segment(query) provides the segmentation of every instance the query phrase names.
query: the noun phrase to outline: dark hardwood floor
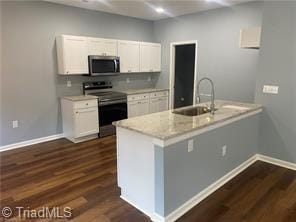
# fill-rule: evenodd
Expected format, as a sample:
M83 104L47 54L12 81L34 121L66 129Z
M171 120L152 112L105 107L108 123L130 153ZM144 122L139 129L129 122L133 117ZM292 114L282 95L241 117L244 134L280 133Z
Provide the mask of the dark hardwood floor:
M0 153L1 157L1 209L6 206L12 207L14 216L8 220L1 217L0 221L66 221L62 219L55 219L49 220L37 219L19 220L16 207L24 207L28 209L40 209L44 207L71 207L73 214L71 220L85 222L108 222L112 221L129 222L144 222L150 220L145 215L124 201L119 198L120 191L117 186L116 175L116 143L114 136L73 145L65 139L58 140ZM281 222L296 222L296 172L258 161L191 210L177 221L184 222L211 222L215 221L232 222L242 221L247 222Z

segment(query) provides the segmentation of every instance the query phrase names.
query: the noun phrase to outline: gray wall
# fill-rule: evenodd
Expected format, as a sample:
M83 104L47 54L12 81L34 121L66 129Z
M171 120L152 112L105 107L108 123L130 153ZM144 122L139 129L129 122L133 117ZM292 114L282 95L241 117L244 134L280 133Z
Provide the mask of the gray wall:
M228 7L207 11L200 13L162 20L155 22L154 29L155 40L162 43L162 69L163 73L159 76L159 80L157 84L160 87L169 87L169 59L170 42L189 40L198 40L198 52L197 57L198 61L197 70L199 79L205 76L212 78L215 83L217 98L235 100L240 101L253 102L254 96L257 68L258 50L239 49L239 32L241 28L252 26L260 26L262 17L262 2L257 2L238 5L232 8Z
M264 7L263 21L262 42L259 58L259 66L256 91L256 97L255 102L263 104L265 111L261 122L260 139L259 153L267 155L276 158L296 163L296 91L295 87L296 79L296 55L296 2L265 2ZM262 94L262 89L264 84L269 85L279 85L279 95Z
M1 106L1 134L2 138L0 145L4 145L26 140L62 133L59 97L66 95L74 95L81 94L81 84L84 81L104 79L106 78L90 78L78 76L70 77L57 76L55 37L60 34L81 35L132 40L153 41L153 23L148 21L82 9L39 1L31 2L27 1L23 2L18 1L0 2L3 9L1 16L1 35L3 46L1 51L3 64L1 89L2 93ZM147 82L149 74L131 74L118 77L110 77L117 89L148 87L154 86L157 79L157 74L151 75L153 81ZM12 130L12 120L19 120L20 127ZM66 82L69 78L72 82L72 88L66 88ZM130 85L125 82L126 76L131 79Z
M210 185L257 153L258 146L259 114L247 118L222 127L205 133L193 138L194 140L194 150L188 154L187 147L187 140L169 146L165 148L155 146L155 160L156 168L155 175L155 190L156 204L155 208L157 213L163 216L167 216L176 209ZM227 151L224 157L222 155L222 147L227 144Z

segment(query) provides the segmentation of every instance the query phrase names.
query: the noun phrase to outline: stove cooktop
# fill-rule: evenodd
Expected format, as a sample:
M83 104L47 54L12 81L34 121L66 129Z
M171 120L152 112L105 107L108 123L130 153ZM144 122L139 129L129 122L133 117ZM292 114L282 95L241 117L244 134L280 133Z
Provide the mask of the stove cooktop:
M99 101L108 100L122 99L126 98L126 94L124 93L113 91L109 91L107 92L102 92L88 93L89 95L93 95L98 97Z

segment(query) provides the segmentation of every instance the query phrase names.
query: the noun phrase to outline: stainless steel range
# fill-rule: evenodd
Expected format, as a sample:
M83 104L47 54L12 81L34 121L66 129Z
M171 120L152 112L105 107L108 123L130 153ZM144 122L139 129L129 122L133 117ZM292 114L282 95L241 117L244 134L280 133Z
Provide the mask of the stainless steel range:
M94 95L98 97L99 123L100 133L99 131L99 136L102 137L114 134L116 133L116 129L112 124L112 122L128 118L127 117L127 97L125 93L117 92L112 90L113 87L111 82L103 81L99 81L95 82L87 82L83 83L83 94Z

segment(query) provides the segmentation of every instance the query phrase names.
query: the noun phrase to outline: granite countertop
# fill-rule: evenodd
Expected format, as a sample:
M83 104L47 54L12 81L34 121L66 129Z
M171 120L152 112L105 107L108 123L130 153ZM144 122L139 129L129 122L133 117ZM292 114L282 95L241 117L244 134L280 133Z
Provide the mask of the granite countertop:
M170 89L153 88L145 88L143 89L136 89L122 90L121 92L128 94L126 95L138 94L147 93L156 92L168 90Z
M211 125L225 121L238 116L262 109L262 106L258 104L242 103L220 100L215 100L215 108L218 109L213 116L209 113L197 116L186 116L172 113L173 110L165 111L132 118L119 121L113 123L115 126L125 128L137 132L162 140L167 140L172 138L178 136L197 130L207 127ZM202 103L197 105L200 106L205 105L209 106L209 103ZM186 109L190 107L185 107L180 109Z
M70 96L64 97L62 98L68 100L73 101L81 101L95 99L99 98L97 96L89 95L80 95L78 96Z

